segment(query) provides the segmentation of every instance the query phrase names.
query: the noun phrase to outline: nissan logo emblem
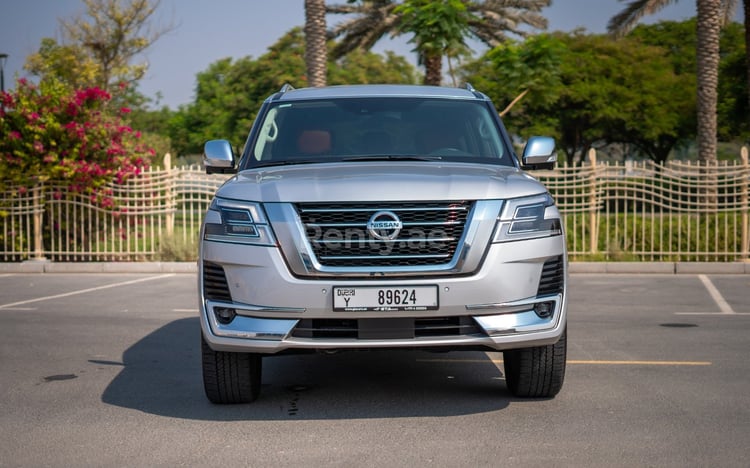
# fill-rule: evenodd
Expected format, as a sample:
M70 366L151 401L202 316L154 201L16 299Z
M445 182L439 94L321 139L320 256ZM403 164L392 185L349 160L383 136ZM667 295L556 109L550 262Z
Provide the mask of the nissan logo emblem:
M379 211L371 216L367 224L367 229L370 235L375 238L381 240L393 240L398 236L403 227L403 224L396 214L390 211Z

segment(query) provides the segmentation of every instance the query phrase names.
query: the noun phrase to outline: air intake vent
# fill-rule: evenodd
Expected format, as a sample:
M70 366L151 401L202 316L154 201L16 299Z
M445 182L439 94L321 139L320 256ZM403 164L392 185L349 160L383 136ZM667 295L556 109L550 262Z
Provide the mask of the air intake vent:
M349 339L409 339L425 337L455 337L484 335L470 317L461 316L459 317L449 317L389 319L302 319L293 332L293 336L302 338Z
M231 302L232 300L225 274L224 270L221 266L207 262L203 262L203 290L205 299L220 301Z
M553 295L563 292L564 286L564 277L563 264L564 260L562 256L560 256L546 261L543 266L542 273L537 294L539 296Z

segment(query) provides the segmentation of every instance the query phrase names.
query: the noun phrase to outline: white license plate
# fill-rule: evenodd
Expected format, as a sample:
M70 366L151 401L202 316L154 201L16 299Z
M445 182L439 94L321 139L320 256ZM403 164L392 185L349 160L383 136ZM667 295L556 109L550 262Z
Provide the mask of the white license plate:
M411 311L434 310L438 309L438 289L436 285L429 286L379 287L333 287L333 305L334 311Z

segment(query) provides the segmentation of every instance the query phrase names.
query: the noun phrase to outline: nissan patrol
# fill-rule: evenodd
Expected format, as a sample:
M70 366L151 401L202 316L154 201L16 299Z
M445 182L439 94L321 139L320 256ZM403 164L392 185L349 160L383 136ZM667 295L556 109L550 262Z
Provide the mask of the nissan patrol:
M519 397L554 397L562 387L566 363L566 246L560 214L547 190L523 169L551 168L556 160L553 138L529 137L519 161L499 115L488 97L473 89L395 85L361 85L298 89L286 86L264 101L238 159L228 141L215 139L204 144L204 164L207 172L236 174L219 188L205 216L201 232L198 276L204 389L209 400L216 403L251 402L259 396L263 358L281 353L395 348L502 351L507 388Z

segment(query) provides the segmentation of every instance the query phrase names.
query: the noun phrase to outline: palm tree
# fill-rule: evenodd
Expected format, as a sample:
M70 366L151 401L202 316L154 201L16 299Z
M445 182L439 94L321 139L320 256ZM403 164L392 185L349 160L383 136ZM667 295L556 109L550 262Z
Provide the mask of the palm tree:
M716 161L717 141L717 98L719 55L719 40L721 27L734 10L738 0L696 0L697 8L697 119L698 155L700 161ZM624 9L610 20L608 28L614 34L621 35L630 31L643 16L657 12L667 5L678 0L632 0Z
M308 85L315 87L322 87L326 85L327 63L326 28L326 22L325 18L326 10L324 0L305 0L305 24L304 28L305 38L305 60L307 72Z
M442 61L444 56L455 56L468 50L465 43L466 37L473 37L493 47L505 40L509 34L526 37L529 33L525 26L541 29L546 28L547 22L540 11L550 4L552 0L490 0L482 1L460 0L405 0L401 1L383 0L351 0L346 4L328 5L325 10L329 13L350 15L350 18L335 26L329 33L329 37L342 39L332 51L333 57L340 57L356 49L370 50L387 33L392 37L404 34L410 34L421 64L425 66L425 84L439 85L441 81Z

